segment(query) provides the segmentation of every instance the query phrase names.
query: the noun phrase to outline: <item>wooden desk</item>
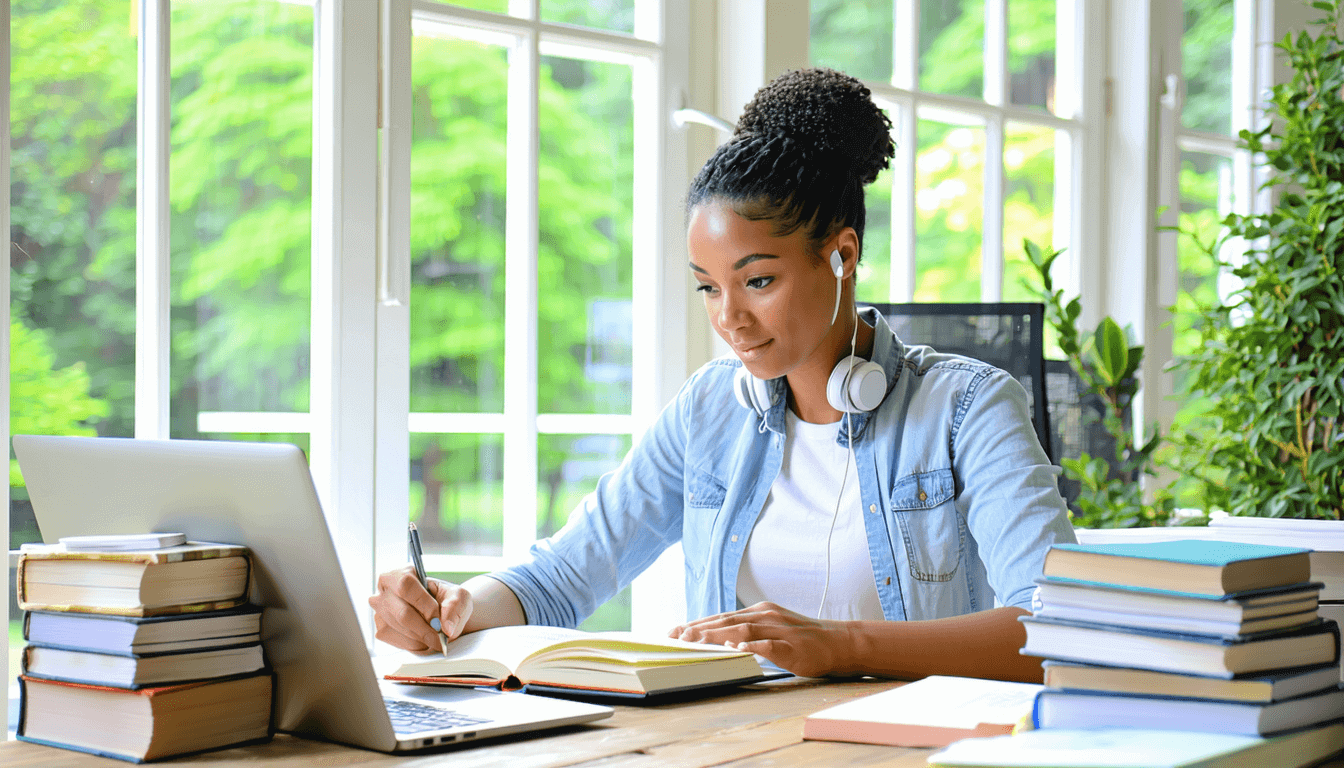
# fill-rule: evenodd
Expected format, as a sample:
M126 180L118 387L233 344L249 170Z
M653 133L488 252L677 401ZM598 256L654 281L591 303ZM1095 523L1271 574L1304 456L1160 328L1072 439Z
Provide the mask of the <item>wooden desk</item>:
M171 765L198 764L218 768L270 766L350 768L394 766L473 768L502 765L512 768L543 768L549 766L587 766L597 768L732 766L888 766L926 768L931 749L911 749L847 743L802 741L802 722L808 714L852 698L876 693L901 684L893 681L822 682L813 680L783 680L747 687L734 694L691 702L646 706L618 706L613 717L595 723L522 737L507 737L449 749L396 757L339 745L281 735L267 743L206 753L167 763ZM28 768L107 768L127 763L23 742L0 744L0 765ZM1344 759L1324 764L1330 768L1344 768Z

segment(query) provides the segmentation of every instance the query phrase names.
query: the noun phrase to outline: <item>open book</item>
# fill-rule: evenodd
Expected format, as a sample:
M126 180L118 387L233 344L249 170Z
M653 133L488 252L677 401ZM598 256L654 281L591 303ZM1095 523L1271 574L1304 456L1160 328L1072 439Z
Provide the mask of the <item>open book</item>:
M717 646L625 632L593 632L541 626L514 626L488 629L462 636L447 645L447 655L408 655L386 678L396 682L500 687L501 689L642 697L701 688L752 683L777 675L767 675L752 654Z

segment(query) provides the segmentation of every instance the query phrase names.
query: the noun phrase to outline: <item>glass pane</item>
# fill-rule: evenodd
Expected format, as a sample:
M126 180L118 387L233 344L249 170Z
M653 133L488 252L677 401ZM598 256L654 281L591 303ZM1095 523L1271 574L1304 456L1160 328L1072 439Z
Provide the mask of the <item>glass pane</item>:
M985 131L981 128L919 120L915 189L916 243L916 267L915 302L975 302L980 300L980 287L983 211L983 168L985 153Z
M540 0L541 21L571 24L619 32L634 33L634 8L635 0Z
M509 0L454 0L450 5L473 9L493 12L503 14L508 14Z
M136 132L137 45L130 2L70 0L61 3L13 1L9 29L11 162L10 303L10 431L16 433L133 436L134 392ZM28 495L11 450L7 448L10 528L9 550L40 539ZM17 675L22 648L21 613L10 589L8 620L9 669ZM17 698L16 678L10 678L9 700Z
M592 493L601 475L616 468L633 445L629 435L538 435L538 510L537 525L539 537L550 536L563 526L569 514L587 494ZM588 630L630 629L630 589L626 588L597 609L581 626Z
M979 99L983 98L984 25L984 0L927 0L920 5L920 30L919 87L923 90L940 93L961 95Z
M1182 112L1182 123L1187 128L1231 135L1231 70L1234 17L1234 0L1183 0L1185 25L1182 40L1182 60L1185 83L1185 100Z
M1056 11L1056 0L1008 0L1008 42L1009 100L1012 104L1038 107L1054 112Z
M892 301L890 294L892 185L894 174L889 170L881 173L875 181L865 189L866 220L861 252L862 256L857 269L856 294L857 301L882 303Z
M538 412L628 414L631 408L632 288L633 120L630 67L622 65L547 57L542 62L540 129L539 277Z
M502 552L503 437L497 434L479 435L463 434L441 435L411 434L410 439L410 518L419 528L423 546L426 553L443 554L499 556Z
M813 65L831 67L861 79L890 81L893 75L893 62L892 58L894 15L892 0L875 0L859 3L848 0L813 0L810 4L809 57Z
M1179 224L1182 235L1179 240L1178 255L1180 288L1173 317L1173 353L1178 356L1192 353L1198 349L1199 335L1195 325L1199 307L1212 305L1219 300L1218 291L1219 264L1206 248L1222 235L1221 221L1232 208L1232 168L1229 158L1194 152L1183 152L1180 179L1181 206ZM1176 391L1182 391L1185 368L1174 368Z
M1004 228L1003 238L1005 257L1003 284L1004 301L1040 301L1038 293L1023 286L1023 280L1030 277L1034 285L1039 281L1024 252L1023 239L1029 239L1044 248L1050 248L1053 240L1054 167L1055 131L1049 128L1010 122L1006 124L1004 157L1005 173Z
M171 7L172 73L171 241L173 274L172 437L196 437L198 412L307 412L309 394L313 15L311 6L247 0L174 0Z
M413 140L411 151L411 200L410 407L413 412L503 412L503 373L505 174L507 63L504 49L472 42L416 36L412 46Z

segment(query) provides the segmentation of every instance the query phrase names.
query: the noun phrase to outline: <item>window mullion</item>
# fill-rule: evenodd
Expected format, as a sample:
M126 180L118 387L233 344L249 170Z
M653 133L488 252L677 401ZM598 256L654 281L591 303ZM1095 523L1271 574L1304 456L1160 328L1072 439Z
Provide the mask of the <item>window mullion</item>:
M536 536L538 458L537 453L538 352L537 317L538 285L539 151L539 39L535 30L525 33L508 53L508 78L505 252L505 377L504 390L503 551L506 558L515 558L526 552Z
M1002 300L1004 264L1004 244L1003 240L1005 183L1004 156L1005 127L1002 117L994 117L986 125L984 166L983 171L983 213L981 271L981 302L997 302Z
M377 343L369 343L370 330L376 327L377 168L378 4L320 0L315 4L313 154L313 214L310 465L352 600L368 633L371 627L366 601L374 586L374 498Z
M410 0L384 0L380 5L380 98L381 132L379 178L379 301L376 309L375 456L375 572L382 572L404 564L406 555L405 531L410 509L408 473L409 464L410 358L410 178L412 131L412 41Z
M169 214L170 11L170 0L139 0L137 114L137 234L135 419L136 438L165 439L169 437L170 362L170 296L171 292Z
M1006 0L986 0L984 11L984 98L987 103L1000 109L987 121L983 175L983 211L981 269L981 301L996 302L1001 300L1003 291L1004 251L1003 241L1005 173L1003 162L1005 131L1005 118L1002 111L1008 100L1007 32L1008 25Z
M918 96L913 95L898 103L894 116L896 154L892 164L891 239L889 299L896 302L909 302L913 300L916 277L915 196L918 105ZM918 82L920 0L894 3L893 34L893 86L914 93Z

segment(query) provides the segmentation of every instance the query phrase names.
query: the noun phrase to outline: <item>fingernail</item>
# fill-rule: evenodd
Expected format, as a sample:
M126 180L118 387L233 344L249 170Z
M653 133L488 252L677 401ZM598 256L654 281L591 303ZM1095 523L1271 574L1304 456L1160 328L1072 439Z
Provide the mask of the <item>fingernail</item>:
M441 623L439 617L433 617L429 623L431 628L438 632L441 628Z

